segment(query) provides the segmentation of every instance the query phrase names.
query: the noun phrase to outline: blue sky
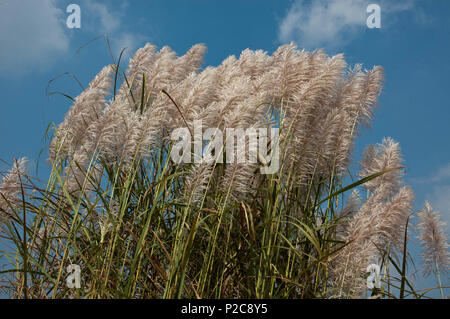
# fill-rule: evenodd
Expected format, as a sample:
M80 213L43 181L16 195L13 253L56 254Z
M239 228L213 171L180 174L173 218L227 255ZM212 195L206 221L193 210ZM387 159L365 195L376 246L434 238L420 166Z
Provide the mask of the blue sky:
M416 195L415 208L420 209L427 198L450 226L450 77L450 22L450 2L446 0L371 0L381 7L381 29L369 29L366 25L367 0L319 0L315 1L251 0L131 0L127 1L111 0L0 0L0 159L11 163L14 157L26 156L35 161L41 149L45 148L44 132L50 122L60 123L71 102L60 95L46 97L46 87L50 80L65 72L73 73L85 87L105 64L111 63L105 40L97 40L79 50L84 44L102 34L108 34L115 57L123 47L130 47L129 54L149 41L159 46L168 45L181 55L195 43L205 43L208 48L204 65L217 65L230 54L239 55L244 48L261 49L271 53L280 45L292 41L307 49L323 48L330 55L343 52L349 65L361 63L367 68L380 64L385 68L386 81L371 130L365 130L358 140L355 155L356 160L366 145L381 142L383 137L390 136L400 142L407 167L406 183L414 187ZM76 97L82 89L72 77L64 76L52 82L48 91L60 91ZM69 29L66 25L66 8L73 2L81 7L81 29ZM45 178L47 171L44 154L41 158L39 176ZM423 281L418 277L418 287L433 286L433 278ZM443 281L449 283L448 277Z

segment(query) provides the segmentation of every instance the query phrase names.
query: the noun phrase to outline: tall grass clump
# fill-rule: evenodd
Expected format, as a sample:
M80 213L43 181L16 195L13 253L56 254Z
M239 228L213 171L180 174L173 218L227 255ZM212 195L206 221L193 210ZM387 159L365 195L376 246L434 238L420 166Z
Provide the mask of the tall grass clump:
M292 44L281 46L271 56L262 51L244 50L239 58L230 55L219 66L201 68L205 47L197 44L179 58L169 47L158 48L149 44L136 52L125 71L118 63L105 66L73 103L61 124L55 125L49 149L50 176L44 184L26 174L25 160L18 160L0 183L3 256L10 263L0 271L4 290L11 297L24 298L359 298L371 293L379 297L393 297L391 290L400 289L401 296L419 296L407 280L404 267L408 221L412 210L413 192L402 181L402 161L399 144L389 137L366 149L356 180L349 172L354 144L361 128L369 126L383 82L383 70L379 66L366 70L360 65L348 67L342 55L330 57L320 51L300 51ZM178 163L170 159L174 145L170 133L183 126L193 133L199 120L204 130L215 127L223 132L228 128L279 128L279 139L259 141L271 150L279 149L279 170L263 175L264 170L274 159L259 155L255 163L221 162L213 160ZM378 264L384 271L381 290L367 292L367 266ZM66 283L67 265L78 264L81 270L81 289L69 288ZM389 265L394 265L401 279L389 274ZM252 141L248 139L242 155L249 156L248 146ZM216 145L215 152L226 152L224 147ZM199 145L206 150L211 144Z

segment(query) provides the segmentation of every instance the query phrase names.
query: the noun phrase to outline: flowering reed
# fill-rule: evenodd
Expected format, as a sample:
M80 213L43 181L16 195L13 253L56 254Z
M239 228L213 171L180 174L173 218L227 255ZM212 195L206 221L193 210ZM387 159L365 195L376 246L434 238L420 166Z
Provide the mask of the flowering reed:
M449 247L445 233L445 228L446 224L442 221L441 221L439 212L433 211L431 204L426 200L422 213L419 215L420 220L417 226L419 230L419 238L423 248L422 256L425 264L424 271L425 276L428 276L432 272L436 274L440 286L442 286L441 279L441 273L447 274L450 268L450 256ZM444 299L443 293L441 287L441 294Z
M6 238L19 249L9 253L24 271L11 278L8 293L17 297L25 295L42 298L78 297L95 298L127 297L164 298L194 297L199 298L279 297L284 298L341 297L362 297L367 267L402 250L407 219L412 209L413 192L401 179L401 158L399 144L388 138L378 145L367 148L361 163L360 179L345 187L355 141L362 127L369 125L384 80L381 66L366 71L359 65L349 68L341 54L329 58L323 51L306 52L291 44L281 46L271 55L261 51L244 50L239 57L230 56L216 67L201 68L205 45L196 45L180 58L168 47L158 49L149 43L136 52L125 72L116 64L105 66L89 85L75 100L64 119L55 129L49 152L52 172L44 189L28 183L27 187L35 190L32 196L27 196L25 206L27 220L19 218L18 212L9 211L16 223L24 228L26 237L6 232ZM278 171L263 175L259 168L269 160L248 163L208 161L176 164L170 157L174 144L170 133L182 127L195 134L199 120L202 124L201 135L210 127L224 132L229 128L246 130L279 128L278 140L244 139L245 149L231 148L247 158L251 146L261 142L271 150L280 147L280 166ZM16 172L21 172L24 162L20 161L2 183L0 205L4 217L9 213L4 201L18 196ZM83 290L71 291L65 285L65 266L76 263L82 268ZM191 145L208 151L212 142ZM361 186L369 195L363 200L356 190ZM231 152L221 143L214 152ZM348 199L345 192L354 191ZM20 246L24 240L31 244Z

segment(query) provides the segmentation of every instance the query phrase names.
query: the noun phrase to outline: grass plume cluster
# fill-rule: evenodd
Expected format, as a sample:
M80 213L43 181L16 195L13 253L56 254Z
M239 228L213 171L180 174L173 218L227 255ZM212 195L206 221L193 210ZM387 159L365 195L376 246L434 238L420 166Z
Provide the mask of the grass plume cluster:
M230 56L216 67L201 68L206 47L197 44L179 58L169 47L157 48L148 44L136 52L125 71L118 62L105 66L73 103L62 123L56 126L49 148L51 173L43 187L25 172L25 160L17 161L0 186L0 213L2 224L3 257L9 260L8 269L0 270L4 291L12 297L51 298L357 298L366 295L367 265L377 263L386 271L379 297L392 297L391 289L399 288L402 295L423 296L414 291L403 271L408 220L412 211L413 191L402 181L402 161L399 144L390 138L367 148L360 166L359 179L353 181L349 172L355 140L362 128L369 126L383 82L383 70L380 66L366 71L359 65L349 68L342 55L330 57L321 51L307 52L291 44L282 46L271 55L261 51L244 50L238 58ZM203 128L280 128L279 141L267 141L269 148L280 148L280 169L274 174L261 174L258 164L204 162L178 165L170 159L173 143L169 136L174 129L185 127L192 131L197 120L202 120ZM448 268L448 253L443 234L430 238L430 225L422 223L426 245L436 247L426 250L434 264ZM82 289L72 289L66 286L66 266L76 264L81 267ZM392 277L387 270L392 263L403 278Z

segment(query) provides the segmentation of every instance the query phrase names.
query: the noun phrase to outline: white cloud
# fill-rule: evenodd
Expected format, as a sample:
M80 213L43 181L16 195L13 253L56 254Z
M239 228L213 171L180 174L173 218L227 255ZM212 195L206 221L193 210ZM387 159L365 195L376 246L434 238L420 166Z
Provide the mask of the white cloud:
M128 48L124 53L126 58L130 55L132 51L136 50L146 38L144 35L134 32L127 31L126 24L124 21L124 14L125 10L128 5L128 1L123 1L120 5L115 2L102 2L102 3L90 0L85 0L81 10L86 9L87 13L87 22L86 27L89 32L99 34L107 34L111 44L112 50L114 55L118 56L123 49Z
M43 71L67 54L73 53L80 43L71 43L70 38L71 31L67 28L66 21L68 15L65 11L67 3L59 0L0 0L0 77L21 76L33 71ZM76 29L77 34L86 35L90 38L103 34L107 34L111 44L113 53L117 58L123 48L127 47L124 58L129 57L131 53L141 45L146 38L141 34L130 31L124 18L127 5L126 0L119 4L115 1L102 1L84 0L79 2L81 10L81 29Z
M450 163L447 164L447 165L440 167L436 173L431 177L429 178L429 182L437 182L446 181L444 180L450 181Z
M69 39L65 32L65 16L62 10L57 7L54 0L16 0L12 1L4 1L0 3L0 74L7 76L13 74L22 74L32 70L43 70L56 57L67 52L69 47Z
M295 0L292 6L287 13L286 17L280 22L278 38L280 42L284 42L295 41L302 47L311 49L317 47L328 47L333 48L339 45L344 45L365 28L367 28L366 23L367 16L366 9L369 3L377 3L380 5L382 14L382 28L385 16L398 12L413 9L413 4L412 0L403 0L395 3L385 0L380 1L358 0L317 0L313 1Z
M146 37L142 35L128 32L124 32L119 34L118 36L113 39L112 48L113 52L118 56L125 47L126 49L123 54L123 57L129 57L135 50L139 48L139 45L143 43L146 39Z
M83 9L87 9L88 13L94 19L96 23L95 22L96 27L94 28L92 23L90 26L91 31L99 29L103 32L109 33L117 30L120 26L121 15L110 12L108 6L104 3L100 3L93 1L85 1L84 6L83 4Z
M435 183L446 182L450 182L450 163L440 167L431 175L427 177L423 178L415 178L411 180L415 183L422 184Z

